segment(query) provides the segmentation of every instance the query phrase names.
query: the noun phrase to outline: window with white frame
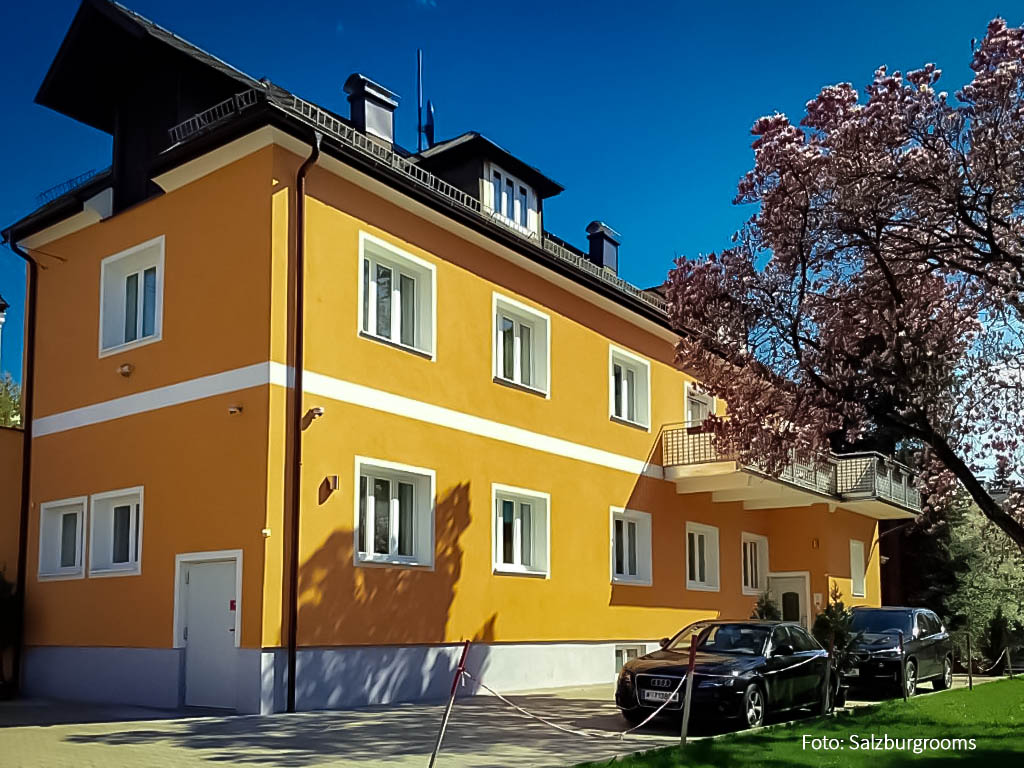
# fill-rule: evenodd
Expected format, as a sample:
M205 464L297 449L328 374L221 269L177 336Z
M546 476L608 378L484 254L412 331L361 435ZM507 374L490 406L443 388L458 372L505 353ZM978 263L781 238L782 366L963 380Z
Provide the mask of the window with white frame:
M484 194L484 205L497 218L528 234L538 232L538 206L536 194L531 187L493 164L487 164L487 181Z
M495 484L492 488L494 501L494 571L499 572L538 574L547 574L549 566L548 532L549 498L547 494Z
M435 269L433 265L365 232L360 234L360 272L359 281L360 329L363 334L430 355L434 352L435 300Z
M548 315L512 299L495 293L493 297L494 341L494 376L496 380L511 383L547 394L549 390L549 379L550 319Z
M742 581L742 590L745 595L759 595L767 589L768 557L768 541L766 537L744 532L741 536Z
M626 663L642 656L646 653L646 648L642 645L620 645L615 647L615 671L617 675Z
M716 527L696 523L688 522L686 528L687 589L698 590L717 591L719 587L719 533Z
M700 426L708 417L714 413L714 398L694 384L687 382L684 387L685 407L685 422L688 427Z
M431 565L433 557L434 472L430 470L374 460L357 459L356 504L357 513L356 526L357 560L361 562L380 562L411 565Z
M861 540L850 539L850 548L851 590L853 596L860 597L865 597L865 579L866 569L864 555L864 544Z
M40 577L57 578L67 578L81 576L83 571L83 551L86 501L84 497L40 504L40 540L38 573Z
M143 488L134 488L92 495L90 502L89 575L118 574L138 574L141 568L143 514Z
M162 236L106 258L101 263L100 353L109 353L122 347L158 340L162 332L162 312L164 241Z
M612 526L611 533L612 581L618 583L629 583L647 585L652 584L651 517L649 513L616 508L612 508L611 515Z
M650 411L649 362L638 356L616 347L610 347L609 393L610 399L610 415L615 419L647 428L650 422Z

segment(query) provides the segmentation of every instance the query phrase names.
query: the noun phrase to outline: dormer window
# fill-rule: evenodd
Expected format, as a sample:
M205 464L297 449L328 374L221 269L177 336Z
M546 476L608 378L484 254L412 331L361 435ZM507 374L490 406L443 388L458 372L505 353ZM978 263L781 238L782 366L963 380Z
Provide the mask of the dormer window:
M523 182L493 164L488 164L484 206L497 218L507 225L511 225L524 234L536 234L538 229L537 200L534 190Z

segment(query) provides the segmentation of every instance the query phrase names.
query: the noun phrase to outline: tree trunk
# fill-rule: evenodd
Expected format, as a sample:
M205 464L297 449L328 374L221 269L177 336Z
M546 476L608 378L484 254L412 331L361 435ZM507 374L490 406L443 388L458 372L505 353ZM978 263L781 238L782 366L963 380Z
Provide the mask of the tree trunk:
M927 441L948 470L954 474L971 496L983 514L993 523L1006 533L1006 535L1024 551L1024 525L1009 513L992 497L978 478L940 435L933 434L931 439Z

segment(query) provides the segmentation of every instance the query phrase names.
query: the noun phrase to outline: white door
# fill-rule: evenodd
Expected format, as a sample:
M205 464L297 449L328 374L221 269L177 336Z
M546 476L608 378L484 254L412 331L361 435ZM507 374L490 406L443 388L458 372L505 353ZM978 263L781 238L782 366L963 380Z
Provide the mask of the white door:
M234 561L189 563L184 564L185 636L185 653L186 675L185 704L189 706L235 708L235 680L237 651L235 645L236 587L236 565Z
M807 628L806 577L802 576L770 576L768 581L769 593L771 598L780 611L783 621L798 622Z

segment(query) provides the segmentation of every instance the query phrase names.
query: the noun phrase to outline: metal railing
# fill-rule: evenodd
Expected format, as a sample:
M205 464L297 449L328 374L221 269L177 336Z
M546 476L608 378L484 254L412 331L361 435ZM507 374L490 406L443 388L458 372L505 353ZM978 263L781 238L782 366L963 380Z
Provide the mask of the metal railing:
M921 495L913 486L914 474L908 467L878 453L814 455L791 453L789 462L778 475L770 475L788 484L823 494L849 500L879 498L918 512L921 508ZM678 424L664 427L662 431L662 464L667 467L736 460L735 454L717 451L714 434L691 425ZM745 465L747 470L767 475L765 466Z
M110 170L109 166L105 169L93 169L78 175L59 184L45 190L37 195L37 204L44 205L74 190L79 188L98 176Z
M913 485L914 474L910 468L890 458L877 453L863 453L861 454L844 454L836 457L839 462L839 493L848 498L865 497L875 497L884 499L911 509L921 510L921 494Z
M260 94L257 89L249 89L233 96L193 116L169 129L169 134L173 145L180 143L192 137L205 129L231 117L256 104Z
M392 146L375 140L315 105L289 93L268 88L264 91L253 89L237 94L171 128L169 132L173 144L183 142L205 129L237 114L261 98L296 115L339 142L425 188L455 207L474 214L511 232L534 245L540 243L546 253L593 276L662 313L667 313L667 302L660 297L643 290L567 248L547 233L539 234L483 206L479 199L444 181L394 150Z

